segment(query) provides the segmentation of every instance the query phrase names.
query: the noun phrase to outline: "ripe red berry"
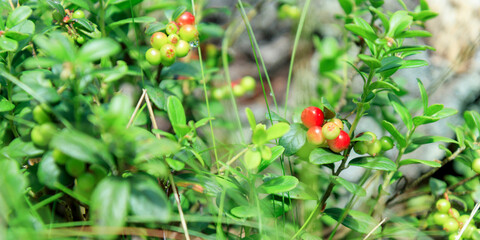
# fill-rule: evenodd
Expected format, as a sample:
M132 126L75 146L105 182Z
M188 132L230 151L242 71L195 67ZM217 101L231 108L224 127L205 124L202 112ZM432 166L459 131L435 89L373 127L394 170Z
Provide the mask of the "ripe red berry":
M326 139L328 140L332 140L338 137L341 131L338 125L332 122L328 122L324 124L322 128L322 132Z
M321 126L312 126L307 132L307 141L312 144L317 145L322 145L326 143L326 139L323 135Z
M324 115L323 111L319 108L314 106L311 106L304 109L301 114L301 119L304 125L308 128L310 128L314 126L322 126L323 124L324 119Z
M347 149L350 143L350 136L345 131L341 130L340 129L340 133L337 138L336 138L332 140L327 140L328 145L331 150L337 153Z
M63 19L63 22L66 23L70 20L70 17L69 16L65 16Z
M195 18L192 13L186 11L176 19L176 21L180 27L184 26L185 25L194 25L195 23Z

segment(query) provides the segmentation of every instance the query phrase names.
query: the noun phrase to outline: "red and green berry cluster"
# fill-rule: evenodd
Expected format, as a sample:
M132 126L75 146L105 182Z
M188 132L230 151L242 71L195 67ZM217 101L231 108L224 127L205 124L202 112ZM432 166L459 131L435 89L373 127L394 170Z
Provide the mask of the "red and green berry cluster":
M145 55L148 62L153 65L161 64L165 66L169 66L173 64L177 58L185 57L189 52L191 47L189 42L195 41L198 37L198 31L195 25L195 17L189 12L184 12L174 21L169 22L166 26L165 32L157 32L152 35L150 41L152 48L148 49Z
M451 204L447 198L441 198L436 203L436 207L437 211L433 215L433 222L437 225L441 226L449 235L449 239L455 239L460 229L462 229L469 219L469 215L460 215L457 209L453 208ZM473 218L468 224L463 233L461 239L468 239L472 238L473 234L477 229L473 220Z
M250 76L246 76L242 78L231 83L232 91L234 96L239 97L243 96L247 93L253 92L255 90L256 86L256 82L254 78ZM227 95L228 97L229 89L228 85L223 85L225 86L217 87L213 88L211 94L214 99L219 100L224 99Z
M311 106L306 108L302 111L301 118L303 124L308 128L307 135L307 141L312 144L321 147L327 147L334 152L340 152L347 149L350 143L350 137L348 133L343 130L343 124L341 120L337 118L335 118L325 121L324 113L319 107Z
M65 13L63 17L62 16L58 11L54 11L52 15L54 22L55 22L61 26L66 28L68 38L73 40L74 39L78 44L82 44L85 43L87 37L86 32L82 31L79 27L78 29L78 24L74 24L79 20L77 19L85 19L85 13L84 11L80 9L73 11L74 10L65 9ZM88 34L92 34L94 33L90 33Z
M362 155L367 153L372 156L375 156L381 152L387 151L393 148L394 144L392 138L388 137L389 136L384 136L379 139L377 137L373 132L367 132L369 131L362 133L357 137L359 137L363 135L367 135L371 136L371 140L365 141L358 141L354 146L354 151L359 154Z

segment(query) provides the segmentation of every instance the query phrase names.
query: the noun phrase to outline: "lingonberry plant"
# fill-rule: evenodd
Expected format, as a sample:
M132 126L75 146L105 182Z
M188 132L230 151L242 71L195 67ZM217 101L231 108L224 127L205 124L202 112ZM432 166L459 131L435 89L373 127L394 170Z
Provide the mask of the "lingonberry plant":
M206 1L183 0L157 2L137 0L45 1L1 1L0 43L0 239L68 239L72 238L117 239L403 239L480 239L477 214L480 198L480 113L473 111L463 111L463 122L450 124L454 136L431 136L422 131L424 126L457 114L457 110L429 101L428 92L421 79L406 79L419 89L411 90L397 76L397 72L428 65L428 61L414 58L418 53L435 50L427 45L418 45L421 38L431 36L424 23L437 15L424 0L412 8L400 0L394 11L379 0L337 0L342 12L335 18L338 36L312 34L303 26L311 19L319 23L311 1L274 0L277 13L271 13L270 2L261 0L249 6L240 0L235 5L215 6ZM273 78L256 37L257 20L267 12L293 28L292 46L285 46L277 51L291 51L289 65L271 68L289 70ZM300 44L319 54L304 62L315 62L317 78L311 80L317 95L290 91ZM438 144L441 158L423 160L425 144ZM415 179L406 177L402 167L415 164L426 167ZM230 67L243 65L250 60L254 61L248 72L230 71ZM252 53L234 50L239 42L250 43ZM300 103L290 100L293 94L306 97L309 101ZM265 37L277 30L269 27Z

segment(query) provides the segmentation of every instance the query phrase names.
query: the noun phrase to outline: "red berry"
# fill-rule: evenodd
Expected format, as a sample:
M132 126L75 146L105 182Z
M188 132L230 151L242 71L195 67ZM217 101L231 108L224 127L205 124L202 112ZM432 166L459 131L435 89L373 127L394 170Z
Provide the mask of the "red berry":
M341 130L340 129L340 133L337 138L336 138L332 140L327 140L328 145L331 150L337 153L347 149L350 143L350 136L345 131Z
M191 25L185 25L181 27L179 33L180 38L188 42L195 40L198 36L198 31L195 26Z
M326 139L323 135L321 126L312 126L307 132L307 141L312 144L317 145L321 145L326 143Z
M304 125L308 128L310 128L314 126L322 126L323 124L324 119L324 115L323 111L319 108L314 106L311 106L306 108L302 111L301 118L301 119Z
M70 20L70 17L69 16L65 16L63 19L63 22L66 23Z
M195 23L195 17L189 12L185 12L177 18L176 21L180 27L181 27L185 25L194 25Z
M322 128L322 132L326 139L328 140L332 140L338 137L341 131L338 125L333 122L328 122L324 124Z

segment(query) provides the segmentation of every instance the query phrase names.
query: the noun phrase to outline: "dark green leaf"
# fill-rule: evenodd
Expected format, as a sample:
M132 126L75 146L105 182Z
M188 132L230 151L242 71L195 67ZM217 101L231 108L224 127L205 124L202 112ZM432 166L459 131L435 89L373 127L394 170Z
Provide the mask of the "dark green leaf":
M290 131L281 137L279 141L279 144L285 148L285 153L288 157L294 154L305 144L306 140L306 130L299 124L293 124L291 125L290 126Z
M176 21L177 18L187 10L188 9L184 6L181 6L176 9L175 10L172 14L171 19L168 20L172 21Z
M382 125L386 131L387 130L390 133L401 147L405 147L406 146L406 142L405 138L393 125L393 124L384 120L382 121Z
M91 196L91 206L90 213L93 221L100 226L121 227L125 224L128 211L128 204L130 196L130 185L128 180L112 176L110 176L103 179L97 186Z
M363 38L372 42L374 42L377 38L377 36L369 24L365 22L366 21L360 18L354 18L354 21L358 23L354 24L347 24L346 23L345 28L355 34L362 37Z
M154 22L156 19L154 17L144 16L140 16L142 17L128 18L124 19L114 22L110 24L109 25L110 28L114 28L121 25L132 23L147 23Z
M39 155L44 152L43 150L36 148L34 144L31 141L25 142L20 138L15 138L7 147L3 147L0 151L0 156L1 154L2 158L12 159L17 161L21 164L23 164L25 160L25 157L34 157Z
M372 83L369 88L370 91L377 89L386 89L396 91L400 91L400 89L396 86L386 81L376 81Z
M51 0L47 0L47 3L58 12L61 16L61 18L65 17L65 10L59 1Z
M12 28L5 32L4 35L9 38L14 40L19 41L23 40L27 38L35 32L35 25L32 21L28 20L27 21L20 22L22 23L16 25Z
M75 18L71 20L77 23L75 24L81 27L90 32L92 32L96 29L93 27L93 23L88 20L84 18Z
M432 167L441 167L441 164L439 162L433 161L424 160L414 159L406 159L401 161L400 160L399 166L407 165L412 164L423 164Z
M154 23L150 23L146 29L145 32L147 35L152 35L156 32L159 32L165 30L166 26L164 23L156 22L152 22Z
M443 194L446 191L447 185L445 182L435 178L431 177L429 180L429 184L431 191L435 196L439 196Z
M438 136L421 136L423 137L419 137L412 139L412 143L421 145L423 144L427 144L437 142L456 143L458 143L454 140L446 137Z
M32 14L32 10L30 7L26 6L22 6L18 7L12 12L8 16L6 24L8 28L11 28L25 20Z
M363 54L359 54L358 57L366 64L372 69L375 69L380 67L381 66L381 62L377 59L371 56L370 56Z
M143 175L136 174L129 178L131 188L129 202L129 208L133 214L133 218L138 218L144 222L148 221L161 222L166 222L170 219L171 211L170 203L162 189L160 189L159 184L151 178Z
M265 182L261 185L259 187L260 192L266 193L269 194L274 194L278 193L287 192L295 188L299 182L298 179L292 176L281 176L269 180Z
M336 154L330 151L323 148L316 148L310 153L309 157L309 161L314 164L320 165L321 164L327 164L336 162L340 161L344 158L342 155Z
M377 225L376 221L369 215L365 213L358 211L354 210L350 210L345 218L342 223L346 227L358 232L366 234L372 231ZM340 221L344 213L344 209L338 208L329 208L325 209L324 213L337 221ZM381 232L381 227L378 227L372 234L376 234Z
M400 116L402 120L408 129L411 130L413 129L413 124L412 117L407 109L399 98L395 95L389 92L388 97L390 101L390 102L395 110Z
M376 157L366 156L364 157L360 157L353 159L349 162L349 165L362 167L364 168L377 170L390 171L396 171L397 168L395 163L389 159L385 157Z
M382 66L377 70L377 73L380 73L400 68L402 65L403 60L401 58L394 56L390 56L382 59L381 62Z
M366 191L360 186L356 184L342 178L338 176L331 176L332 181L343 186L346 190L355 195L361 196L362 197L366 195Z
M61 180L70 178L71 179L66 172L61 170L55 162L53 157L52 156L51 152L47 152L49 153L45 154L39 164L38 173L37 171L38 180L49 188L52 189L56 189L55 185L63 181Z
M165 105L166 100L164 91L163 91L158 88L156 88L148 85L144 87L147 91L149 97L153 104L159 108L159 109L166 110Z
M113 55L117 53L121 50L120 45L115 41L109 38L104 38L102 39L94 39L90 41L83 45L78 54L78 58L85 62L89 62L98 60L104 57L108 57Z
M419 60L415 59L413 60L404 60L402 63L401 69L406 68L415 68L419 67L428 66L428 62L424 60Z
M168 97L167 102L167 111L169 119L173 127L175 132L179 137L182 137L188 132L178 126L182 125L186 125L186 118L183 106L180 100L176 97L172 95Z

